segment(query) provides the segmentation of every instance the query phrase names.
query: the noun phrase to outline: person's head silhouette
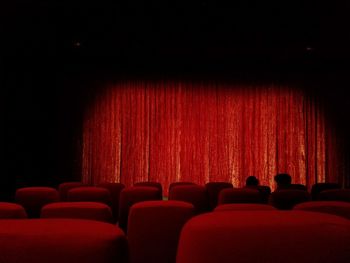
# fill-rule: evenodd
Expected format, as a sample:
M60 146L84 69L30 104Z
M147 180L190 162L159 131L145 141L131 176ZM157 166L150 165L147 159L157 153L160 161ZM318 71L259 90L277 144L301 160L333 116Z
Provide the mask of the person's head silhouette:
M280 173L276 175L275 175L274 179L277 184L277 188L288 188L291 184L292 179L290 175L286 173Z
M259 180L254 176L251 176L247 177L246 181L246 185L247 187L252 186L258 186L259 184Z

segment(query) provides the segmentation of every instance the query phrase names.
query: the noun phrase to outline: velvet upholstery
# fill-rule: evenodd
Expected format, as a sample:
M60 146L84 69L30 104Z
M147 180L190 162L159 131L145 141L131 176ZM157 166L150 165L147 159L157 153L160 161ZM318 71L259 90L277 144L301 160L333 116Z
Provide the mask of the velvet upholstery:
M0 202L0 219L22 219L27 218L27 215L25 210L21 205L13 203L5 202Z
M169 196L169 200L175 200L182 201L190 203L194 206L195 212L197 214L205 212L209 210L209 206L208 195L205 187L204 186L196 185L176 185L178 186L174 186L170 189Z
M67 194L67 201L74 202L98 202L106 204L110 206L111 206L111 195L109 191L105 188L101 187L88 186L84 186L82 187L77 187L69 190Z
M312 201L310 202L306 202L296 205L293 209L297 210L301 210L319 212L337 215L346 218L350 220L350 203L348 202L336 201Z
M350 233L350 221L334 215L300 211L228 211L217 213L207 213L190 219L183 228L180 238L176 263L211 263L215 262L228 263L268 262L273 263L318 263L341 262L350 262L350 251L349 247Z
M122 190L120 194L119 213L119 217L118 224L125 232L126 234L127 230L127 226L129 213L131 206L139 202L146 201L157 200L161 200L162 198L159 194L159 189L158 189L154 187L143 186L139 186L137 187L127 187Z
M218 204L239 203L262 203L262 200L261 195L259 191L255 189L245 188L236 188L232 189L225 189L221 191L219 195Z
M67 201L67 195L69 190L74 188L79 187L85 186L86 185L81 182L64 182L60 184L59 184L58 188L60 199L60 201Z
M50 204L44 206L41 211L41 218L69 218L86 219L99 221L112 223L114 222L112 214L111 209L108 205L102 203L94 202L59 202Z
M270 203L275 207L282 210L288 210L292 209L295 205L300 203L309 201L311 200L311 196L307 191L301 190L283 189L285 190L277 190L271 194L271 198Z
M107 189L108 190L109 190L111 197L111 206L114 219L115 223L118 219L119 215L118 216L119 210L119 203L120 193L125 187L125 185L121 183L101 183L96 185L98 187L102 187Z
M47 204L59 201L59 195L58 191L54 188L48 187L27 187L21 188L16 190L15 197L16 202L24 207L29 218L38 218L40 215L40 211L43 206Z
M8 220L0 220L0 262L5 263L73 263L81 262L88 263L126 263L127 242L123 231L111 224L88 220L68 219L46 219Z
M176 259L176 254L178 242L181 230L183 226L194 214L194 206L188 203L180 201L146 201L135 204L131 207L128 222L128 236L130 256L130 263L144 263L148 262L157 263L175 263Z
M229 211L254 211L265 210L269 210L271 211L276 210L276 208L270 205L264 204L258 204L248 203L246 204L238 203L236 204L224 204L217 206L214 210L214 212Z
M205 184L206 189L208 194L209 202L210 209L212 210L217 206L218 202L218 197L221 190L228 188L232 189L233 187L232 183L224 182L209 182Z

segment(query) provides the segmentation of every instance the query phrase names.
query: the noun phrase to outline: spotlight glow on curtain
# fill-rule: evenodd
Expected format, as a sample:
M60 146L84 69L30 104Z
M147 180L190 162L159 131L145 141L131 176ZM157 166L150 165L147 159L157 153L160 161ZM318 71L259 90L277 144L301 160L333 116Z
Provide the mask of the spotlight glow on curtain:
M274 188L273 176L277 173L284 172L291 174L294 183L301 183L310 186L315 182L332 181L338 182L342 180L342 166L337 139L332 128L327 124L319 104L306 96L301 90L271 85L259 86L237 86L225 83L212 83L169 81L125 81L110 86L95 98L95 103L87 110L83 131L83 152L82 167L83 181L87 183L112 182L121 182L129 186L138 181L154 181L161 182L166 193L170 183L177 181L189 181L201 184L211 181L230 181L237 187L243 186L248 175L256 175L262 184L269 185Z

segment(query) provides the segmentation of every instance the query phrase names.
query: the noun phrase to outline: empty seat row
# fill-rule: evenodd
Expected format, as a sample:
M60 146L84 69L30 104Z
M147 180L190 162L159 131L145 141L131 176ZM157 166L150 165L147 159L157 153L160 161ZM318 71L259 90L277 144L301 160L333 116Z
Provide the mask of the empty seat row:
M292 263L296 262L307 263L316 262L320 263L337 262L350 262L349 242L350 238L350 220L333 215L301 211L268 211L226 211L202 214L191 219L186 223L182 230L179 242L176 263L207 263L218 262L222 263L271 262L281 262Z
M271 195L267 188L233 188L232 184L220 183L207 183L213 187L205 187L193 184L182 184L172 188L169 194L169 200L175 200L184 201L194 204L196 214L208 211L213 210L217 204L234 203L266 203L266 199L274 206L279 209L292 209L293 205L311 200L311 196L307 191L286 189L273 192ZM153 200L162 200L162 193L160 183L157 187L149 186L154 184L150 182L149 184L140 184L134 187L125 189L122 184L105 184L105 187L93 187L89 186L77 187L69 190L66 196L66 201L81 202L99 202L104 203L112 208L113 217L115 222L119 219L123 228L127 223L126 214L130 205L140 201ZM39 217L41 208L46 204L59 201L57 190L47 187L30 187L26 188L18 189L16 193L16 202L24 206L27 212L29 217ZM318 195L320 200L333 200L350 201L350 189L334 189L320 192ZM154 189L150 191L155 196L149 197L147 193L137 193L137 191L144 191L144 189ZM119 200L123 190L126 190L124 196L130 195L124 201ZM127 201L132 198L136 199ZM136 189L131 191L128 189Z
M250 262L262 260L266 262L281 262L282 253L288 257L287 251L304 248L308 251L293 252L292 258L286 258L284 262L303 262L307 259L313 262L348 262L339 260L339 255L334 253L341 253L341 258L348 260L348 249L344 251L346 241L350 234L350 220L342 219L338 216L324 214L335 214L350 219L350 204L344 202L314 201L296 205L292 211L282 212L269 205L263 204L226 204L217 206L212 213L196 216L194 206L184 201L151 201L139 202L129 207L128 226L128 245L123 232L119 227L102 223L96 225L85 220L54 219L22 220L30 223L12 223L8 220L0 220L0 247L1 259L5 259L5 263L20 262L49 262L50 256L55 257L50 262L74 262L78 257L86 262L124 262L128 252L128 263L151 262L155 263L196 262L231 262L233 257L238 262ZM317 256L312 260L309 249L315 245L313 252L318 249L324 249L328 241L332 244L325 258ZM15 255L15 249L8 246L13 245L12 239L16 239L16 248L22 249L20 255ZM334 250L335 238L338 234L339 249ZM276 257L271 256L273 248L278 250ZM9 231L1 230L2 227L16 228ZM44 207L53 207L60 203L54 203ZM9 237L11 239L8 244L2 245ZM246 254L253 247L254 253ZM18 238L18 234L23 231L23 236ZM204 255L204 259L199 255L201 250ZM262 251L266 245L268 251ZM107 230L112 232L107 236ZM58 255L64 251L65 255ZM325 231L323 235L318 232ZM331 234L330 240L326 239ZM153 188L144 187L149 190Z
M71 219L33 219L23 220L5 219L0 221L0 262L5 263L17 263L21 262L32 263L74 263L78 262L91 263L127 263L127 240L125 235L120 229L113 225L95 221Z

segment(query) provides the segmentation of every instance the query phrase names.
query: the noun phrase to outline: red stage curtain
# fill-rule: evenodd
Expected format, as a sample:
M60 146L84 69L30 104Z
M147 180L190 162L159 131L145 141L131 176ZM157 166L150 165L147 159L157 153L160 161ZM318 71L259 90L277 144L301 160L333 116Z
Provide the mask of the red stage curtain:
M140 181L154 181L161 182L166 193L170 183L177 181L191 181L202 185L209 181L224 181L231 182L237 187L244 185L247 176L254 175L260 179L261 183L275 188L273 178L276 173L285 172L291 174L294 183L306 184L310 187L313 183L327 181L342 183L344 178L344 165L340 148L341 142L333 128L324 117L322 104L299 89L274 85L237 85L224 82L174 81L137 81L122 81L106 87L105 91L99 94L86 112L83 130L82 164L82 175L84 183L121 182L128 186Z

